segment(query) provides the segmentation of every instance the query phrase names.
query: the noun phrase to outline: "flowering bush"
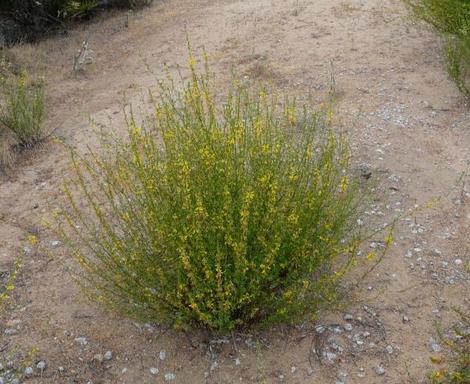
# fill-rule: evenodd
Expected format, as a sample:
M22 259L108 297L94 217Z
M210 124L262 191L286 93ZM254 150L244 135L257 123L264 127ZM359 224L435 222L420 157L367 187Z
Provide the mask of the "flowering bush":
M102 154L92 154L91 160L80 159L73 154L76 176L66 187L67 207L58 217L69 224L59 226L82 270L75 277L93 298L140 320L169 323L179 328L202 326L217 332L228 332L238 327L296 319L314 313L321 305L336 301L340 279L351 265L359 237L356 225L359 202L357 184L348 177L348 147L344 139L330 130L327 114L298 109L294 102L286 100L281 107L276 97L270 98L262 91L254 95L245 87L235 82L222 106L215 103L207 71L199 76L192 56L190 60L191 79L180 92L172 80L161 82L153 113L139 125L131 113L127 117L128 137L124 140L107 138Z

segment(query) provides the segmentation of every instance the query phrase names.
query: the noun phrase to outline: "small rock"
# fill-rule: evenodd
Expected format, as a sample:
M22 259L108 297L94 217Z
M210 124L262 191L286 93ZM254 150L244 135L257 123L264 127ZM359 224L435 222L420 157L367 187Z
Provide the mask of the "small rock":
M104 357L103 355L104 360L108 361L112 359L113 358L113 354L112 351L108 350L104 355Z
M46 368L46 362L44 361L39 361L36 366L38 370L39 369L41 371L45 370Z
M14 335L18 333L19 332L15 329L11 328L8 328L4 330L4 334L8 336Z
M87 345L88 343L87 338L85 337L77 337L76 339L75 337L75 342L83 346Z
M210 371L214 371L218 366L218 362L216 361L212 362L212 363L210 367Z
M312 376L315 372L316 371L312 368L311 367L307 368L307 374L308 376Z
M353 329L353 328L352 324L348 323L347 323L344 325L344 329L347 331L352 331Z
M165 377L164 375L166 381L171 381L175 379L176 377L177 376L173 373L167 373L166 375L165 373Z
M291 374L295 374L298 370L298 368L294 366L292 366L291 369Z
M33 371L34 372L32 367L26 367L24 371L24 374L27 376L29 376L33 375Z
M6 365L7 369L12 369L14 366L14 361L11 360L7 362Z
M235 360L235 365L237 366L241 364L240 359L237 357Z
M377 375L381 376L385 374L385 368L382 366L380 365L376 367L375 366L374 370Z
M60 245L60 241L56 240L51 242L52 247L56 247Z
M461 259L457 259L453 262L457 265L461 265L463 262Z
M161 350L159 353L159 358L162 362L163 361L166 359L166 354L165 350Z
M345 314L343 318L344 318L344 320L348 321L352 321L353 319L353 315L351 314Z
M66 369L62 366L59 366L58 369L59 373L63 373L65 370Z
M394 351L392 346L390 345L389 344L386 348L386 350L389 354L393 354L393 350Z
M157 375L159 373L159 369L155 367L151 367L150 369L150 373L153 375Z
M435 353L437 353L441 352L442 348L438 343L432 343L431 346L431 351Z
M127 372L127 368L123 368L121 372L123 374L125 374Z
M402 321L405 323L410 321L410 320L407 316L403 316Z
M100 364L104 361L104 358L102 354L95 354L93 357L93 361L94 361Z

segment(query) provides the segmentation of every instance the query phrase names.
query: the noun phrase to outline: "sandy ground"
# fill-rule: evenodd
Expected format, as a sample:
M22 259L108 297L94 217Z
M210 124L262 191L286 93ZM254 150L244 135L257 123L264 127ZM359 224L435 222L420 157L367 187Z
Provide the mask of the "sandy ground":
M106 312L84 299L66 273L69 256L41 222L57 204L60 186L70 167L66 149L52 139L38 150L22 154L14 170L0 181L0 280L22 253L24 266L18 282L14 300L0 316L0 363L19 371L42 360L48 365L42 373L35 368L33 377L23 379L29 383L156 383L171 380L176 383L422 383L431 365L429 358L440 346L436 340L436 322L446 330L456 320L451 306L469 307L469 276L463 271L470 258L470 197L470 111L446 73L437 36L412 24L400 2L389 0L167 0L141 13L115 15L76 29L68 36L10 50L11 54L34 71L45 71L48 81L48 116L46 124L59 138L81 150L97 142L89 121L122 127L122 102L138 102L142 91L154 83L152 75L146 71L144 61L159 73L163 64L186 63L185 29L195 49L205 46L222 92L233 70L255 83L320 103L327 95L333 74L338 113L337 123L350 132L355 164L367 163L380 182L376 200L368 213L376 222L389 223L397 215L422 207L398 222L394 245L380 266L361 284L351 305L342 313L321 313L318 323L274 330L260 335L238 335L233 339L208 340L202 335L185 335L149 325L141 325ZM73 56L87 34L96 59L80 75L71 74ZM39 247L32 247L26 240L28 233L38 234ZM101 362L98 355L110 350L113 358ZM377 247L380 237L365 246ZM159 369L158 374L151 374L151 367ZM160 351L165 351L165 360L160 359Z

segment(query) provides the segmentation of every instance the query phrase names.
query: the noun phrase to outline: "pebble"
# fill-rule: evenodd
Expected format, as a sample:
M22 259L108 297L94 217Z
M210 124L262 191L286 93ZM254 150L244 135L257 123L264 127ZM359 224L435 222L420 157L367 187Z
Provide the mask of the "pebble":
M298 371L298 368L296 366L292 366L291 369L291 373L294 374Z
M386 348L386 350L389 354L393 354L393 350L394 351L392 346L390 345L389 344Z
M84 346L88 344L88 342L86 338L87 337L77 337L76 339L75 337L75 342L76 342L81 345Z
M36 366L38 370L39 369L41 371L45 370L46 368L46 362L44 361L39 361Z
M127 372L127 368L123 368L121 372L123 374L125 374Z
M103 355L101 354L95 354L93 357L93 361L95 361L99 363L102 363L104 359Z
M307 374L308 376L312 376L315 372L316 371L312 368L311 367L307 368Z
M15 329L11 328L8 328L4 330L4 334L8 336L14 335L18 333L19 332Z
M24 374L27 376L29 376L33 375L33 371L34 372L32 367L26 367L24 371Z
M347 322L344 326L344 329L347 331L352 331L353 327L352 324L348 323Z
M403 316L402 321L405 322L409 322L410 320L407 316Z
M461 259L457 259L453 262L457 265L461 265L463 262Z
M432 343L431 346L431 351L435 353L439 353L442 349L442 347L437 343Z
M59 372L62 373L66 370L65 369L63 366L59 366L58 369Z
M173 373L167 373L166 375L165 373L165 377L164 375L166 381L171 381L175 379L176 377L177 376Z
M155 367L151 367L150 369L150 373L153 375L157 375L159 373L159 369Z
M56 241L52 241L51 244L53 247L56 247L60 245L60 241L54 240Z
M103 355L104 360L108 361L112 359L113 355L112 351L108 350L104 355L104 357Z
M237 357L235 360L235 365L237 366L241 364L240 359Z
M159 353L159 358L162 362L163 361L166 359L166 354L165 350L161 350Z
M353 315L351 314L345 314L343 318L344 318L344 320L348 321L352 321L353 319Z
M385 370L384 367L379 365L380 366L375 367L374 369L376 374L380 376L385 374Z

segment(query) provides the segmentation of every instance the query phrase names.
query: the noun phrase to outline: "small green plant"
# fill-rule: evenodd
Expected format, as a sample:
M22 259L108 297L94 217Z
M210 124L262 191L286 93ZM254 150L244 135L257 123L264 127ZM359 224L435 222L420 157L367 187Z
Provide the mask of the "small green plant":
M430 24L446 38L445 50L445 54L448 64L448 70L451 77L457 85L460 91L468 98L470 98L470 2L467 0L404 0L411 8L416 16Z
M42 122L44 115L44 93L42 83L38 83L34 87L27 85L27 77L25 73L2 79L0 85L1 85L0 128L9 132L13 137L16 145L20 147L30 147L42 139L43 135Z
M139 125L131 112L127 115L128 138L124 140L107 137L101 154L92 153L88 161L73 154L76 176L66 187L66 208L57 215L59 230L81 266L81 272L74 275L91 297L134 318L168 324L185 329L200 326L223 334L239 327L300 319L309 314L313 316L322 305L335 303L339 296L338 284L352 265L360 238L357 221L361 199L357 184L348 174L349 151L344 137L334 133L329 124L331 113L298 108L293 101L270 98L263 91L254 93L235 81L222 105L216 104L207 69L199 75L192 55L190 59L191 80L180 87L168 74L168 81L160 81L158 96L152 95L155 105L153 113Z
M469 314L460 309L454 309L460 320L460 325L454 328L454 337L445 337L439 330L439 338L448 349L450 354L446 357L432 357L431 361L436 364L445 364L445 368L440 369L433 372L429 375L429 384L464 384L470 382L470 318Z

